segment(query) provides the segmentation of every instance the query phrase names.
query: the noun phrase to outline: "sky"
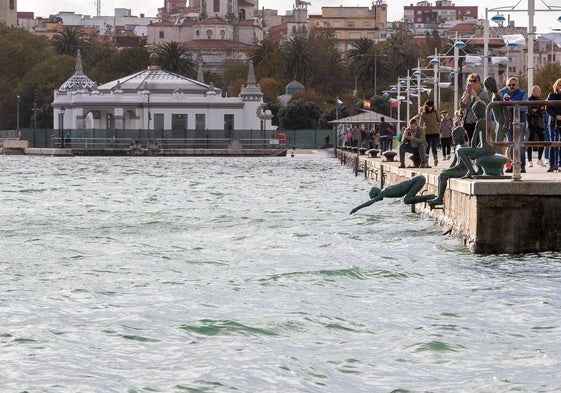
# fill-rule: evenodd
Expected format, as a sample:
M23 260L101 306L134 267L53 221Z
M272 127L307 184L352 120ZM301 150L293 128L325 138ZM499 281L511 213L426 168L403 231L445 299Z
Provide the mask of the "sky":
M96 0L18 0L18 11L34 11L36 16L46 17L61 11L71 11L92 16L96 15L97 5ZM102 15L112 15L115 8L122 8L131 9L133 15L139 16L142 12L146 16L155 16L158 8L163 6L165 0L100 0ZM534 24L538 32L549 32L552 28L561 30L561 23L556 19L561 16L561 7L558 0L546 0L545 4L556 7L560 11L550 12L538 11L546 8L542 0L535 0L535 11ZM321 6L361 6L370 7L373 0L309 0L308 14L321 14ZM388 21L400 20L403 16L403 7L407 5L416 4L418 1L408 0L386 0L388 7ZM279 14L284 14L288 10L292 10L295 0L259 0L259 8L279 9ZM528 0L520 0L520 4L515 8L516 12L510 14L510 19L515 21L517 26L528 26L528 15L525 11L528 7ZM519 0L493 0L490 8L507 7L514 7ZM452 2L457 6L475 5L475 0L456 0ZM479 18L483 19L485 15L485 7L479 6ZM488 11L489 17L495 14L495 11ZM429 0L433 5L435 0ZM507 17L507 12L502 13Z

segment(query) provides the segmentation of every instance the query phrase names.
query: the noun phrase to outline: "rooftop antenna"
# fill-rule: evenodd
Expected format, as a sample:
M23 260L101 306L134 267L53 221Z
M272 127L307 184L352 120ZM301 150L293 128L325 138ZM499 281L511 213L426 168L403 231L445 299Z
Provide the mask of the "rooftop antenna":
M101 16L101 0L97 0L97 15L98 17Z

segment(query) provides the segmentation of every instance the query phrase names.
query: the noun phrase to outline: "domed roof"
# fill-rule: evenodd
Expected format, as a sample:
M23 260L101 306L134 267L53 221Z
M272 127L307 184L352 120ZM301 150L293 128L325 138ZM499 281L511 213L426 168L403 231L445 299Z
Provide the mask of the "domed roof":
M90 90L95 89L96 85L90 78L83 73L82 61L81 56L80 50L78 48L76 60L75 73L67 80L60 86L59 91L74 91L84 89Z
M304 86L299 82L295 80L294 80L287 84L287 85L285 89L286 94L291 95L293 95L298 92L303 91L305 90Z
M157 56L151 55L152 64L147 69L122 78L118 80L111 81L99 86L98 89L103 92L110 91L121 90L126 93L130 93L148 89L153 93L168 93L181 90L185 94L204 94L211 89L211 86L199 81L161 69L161 67L154 64L157 60ZM216 89L219 94L221 94L221 89Z

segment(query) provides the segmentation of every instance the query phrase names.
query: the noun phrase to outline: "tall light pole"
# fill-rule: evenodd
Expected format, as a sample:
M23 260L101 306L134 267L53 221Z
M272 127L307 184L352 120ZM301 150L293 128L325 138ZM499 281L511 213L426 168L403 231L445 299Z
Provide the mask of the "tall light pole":
M528 21L527 46L528 51L527 64L527 69L528 89L530 89L533 84L534 60L534 39L535 35L534 20L535 12L557 12L561 11L561 6L551 6L542 1L546 8L538 9L535 8L535 0L528 0L528 9L517 9L516 7L520 4L521 0L513 6L497 7L498 8L485 9L484 32L484 52L483 54L485 59L484 64L484 78L488 76L489 44L489 26L488 13L489 11L506 12L527 12L529 17ZM504 16L497 14L490 20L495 21L503 21L505 20Z
M63 107L60 108L59 117L60 139L60 147L62 148L66 147L64 145L64 120L65 108Z
M459 50L467 45L463 41L457 40L454 44L454 101L454 113L456 113L458 109L459 104L458 99L459 95L458 92L459 88L458 84L459 74L459 65L458 67L459 59Z
M18 134L20 130L20 100L21 98L18 94L17 96L17 108L16 123L16 127Z

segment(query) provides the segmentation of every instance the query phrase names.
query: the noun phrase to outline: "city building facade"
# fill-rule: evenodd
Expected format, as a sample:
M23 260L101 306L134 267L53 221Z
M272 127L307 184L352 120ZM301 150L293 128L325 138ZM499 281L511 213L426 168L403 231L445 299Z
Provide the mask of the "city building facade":
M17 17L17 0L0 0L0 22L4 23L7 27L13 27L17 26L18 22Z
M335 36L338 41L338 46L341 51L346 52L352 48L352 43L361 38L366 38L378 42L387 38L387 6L384 0L378 0L373 3L371 8L367 7L348 7L344 6L336 7L322 7L322 15L309 15L309 24L310 28L328 28L333 30Z

